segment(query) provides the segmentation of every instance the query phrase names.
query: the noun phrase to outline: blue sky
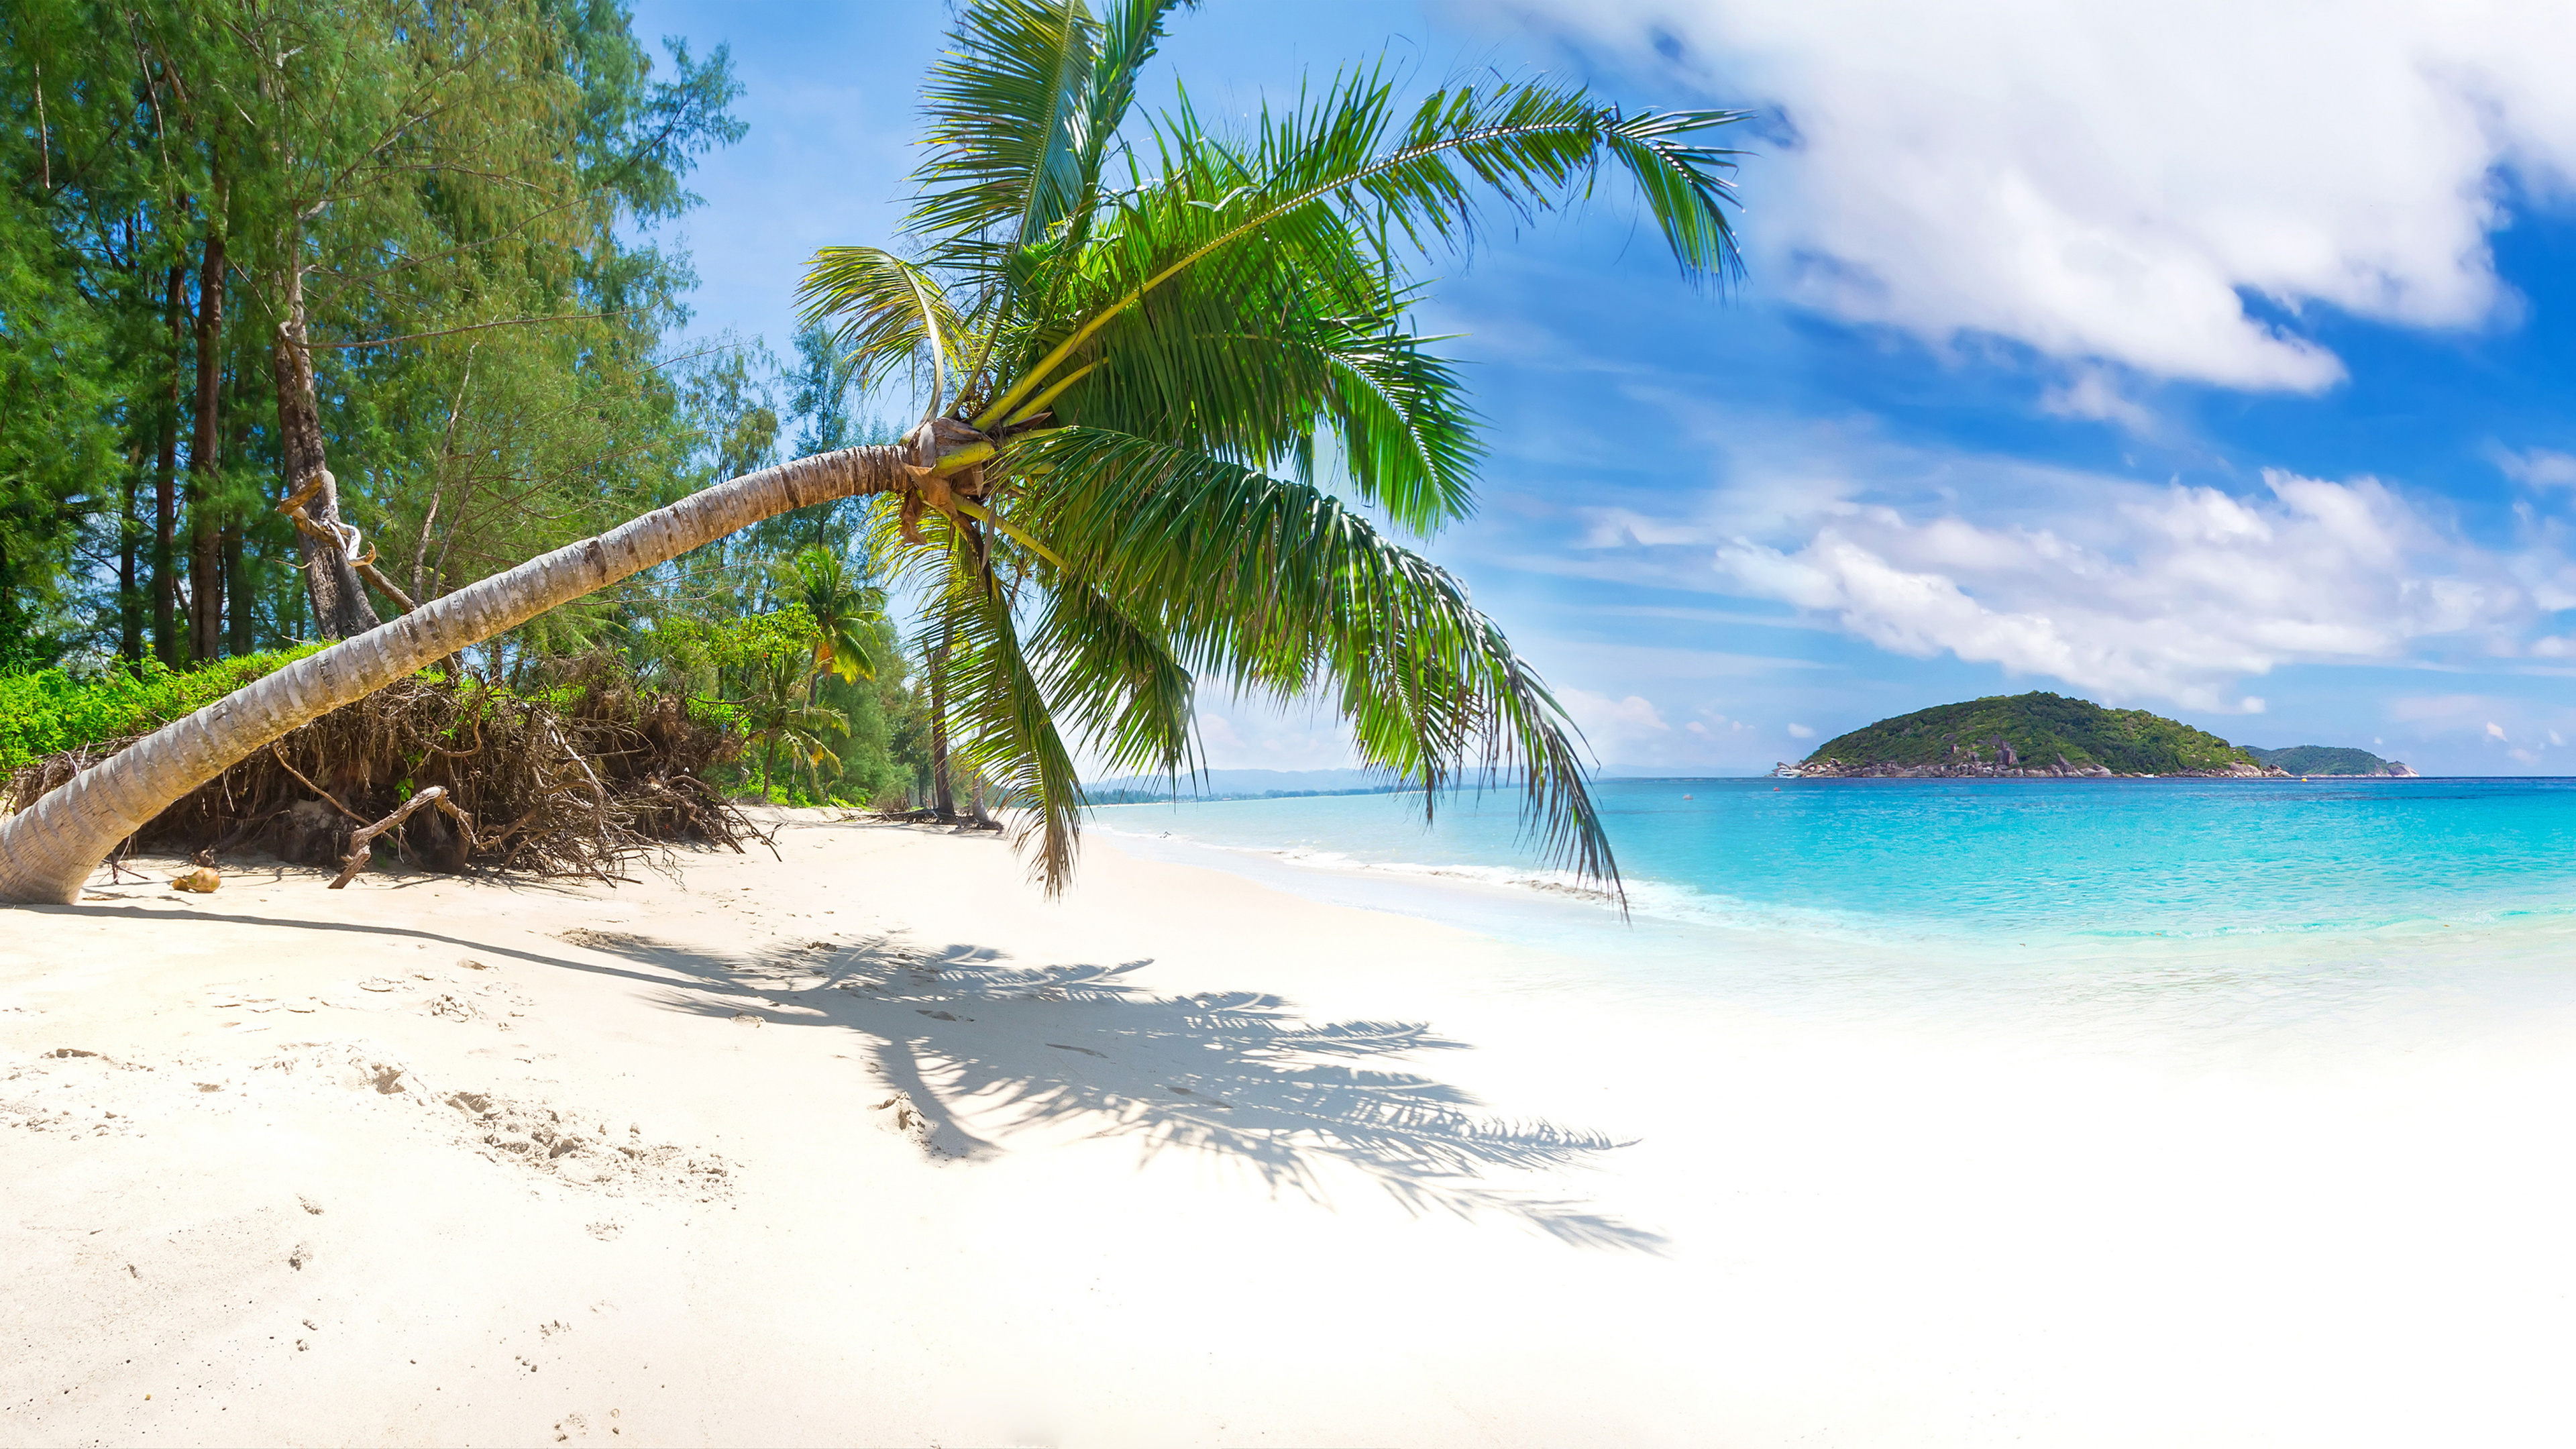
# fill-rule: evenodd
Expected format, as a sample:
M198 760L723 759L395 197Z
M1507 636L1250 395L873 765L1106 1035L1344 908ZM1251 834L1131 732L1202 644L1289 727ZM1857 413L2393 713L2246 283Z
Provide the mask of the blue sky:
M1875 0L1539 0L1419 5L1212 0L1177 20L1148 97L1183 77L1203 114L1238 113L1314 74L1384 55L1425 85L1484 69L1576 76L1626 105L1740 107L1747 280L1722 300L1691 291L1618 196L1437 265L1427 320L1457 340L1491 430L1481 516L1427 543L1560 689L1605 763L1719 773L1758 770L1871 719L1954 699L2040 688L2171 714L2245 744L2355 743L2435 773L2575 773L2576 506L2576 211L2575 29L2547 10L2355 2L2332 7L2183 0L2156 7ZM695 329L786 341L795 277L815 246L890 237L911 159L913 89L946 17L940 4L656 3L637 6L638 32L732 45L751 133L694 178L708 204L676 228L701 273ZM1205 706L1210 764L1297 769L1345 762L1329 720L1218 699Z

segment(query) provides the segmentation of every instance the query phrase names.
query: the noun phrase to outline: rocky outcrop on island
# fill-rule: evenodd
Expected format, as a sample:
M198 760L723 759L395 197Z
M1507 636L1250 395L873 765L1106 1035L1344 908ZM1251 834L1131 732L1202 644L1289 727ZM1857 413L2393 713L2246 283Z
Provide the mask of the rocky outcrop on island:
M2293 773L2206 732L2142 710L2114 710L2083 700L2035 692L1941 706L1881 721L1827 741L1802 762L1780 764L1775 774L1810 778L2283 778Z

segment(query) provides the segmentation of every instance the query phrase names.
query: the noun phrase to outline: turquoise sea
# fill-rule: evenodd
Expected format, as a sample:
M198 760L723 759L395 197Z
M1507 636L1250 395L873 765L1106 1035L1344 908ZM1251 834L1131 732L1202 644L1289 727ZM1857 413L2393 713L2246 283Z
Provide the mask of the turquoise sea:
M1239 871L1301 895L1436 918L1597 963L1630 989L1851 1001L1900 994L1959 1003L2121 1002L2186 1013L2349 1007L2405 987L2513 966L2512 990L2529 986L2529 956L2576 926L2576 781L2548 779L2233 781L1829 781L1764 779L1606 780L1597 789L1627 886L1627 915L1532 857L1506 793L1447 800L1426 828L1418 796L1344 796L1106 808L1097 820L1123 850Z
M1714 1415L1782 1393L1798 1414L1680 1443L2416 1446L2563 1443L2576 1436L2561 1367L2576 1350L2576 1158L2563 1151L2576 1067L2576 786L2559 780L1829 781L1737 779L1605 781L1599 791L1630 888L1630 911L1569 891L1518 847L1511 800L1456 801L1426 830L1414 799L1335 797L1106 809L1098 821L1121 852L1237 872L1302 896L1431 919L1489 939L1402 930L1415 955L1370 958L1331 989L1422 1017L1464 1050L1417 1054L1407 1067L1523 1112L1603 1130L1625 1144L1567 1190L1600 1195L1675 1244L1636 1299L1591 1296L1617 1278L1590 1259L1582 1319L1678 1346ZM1292 930L1299 913L1246 911L1245 930Z

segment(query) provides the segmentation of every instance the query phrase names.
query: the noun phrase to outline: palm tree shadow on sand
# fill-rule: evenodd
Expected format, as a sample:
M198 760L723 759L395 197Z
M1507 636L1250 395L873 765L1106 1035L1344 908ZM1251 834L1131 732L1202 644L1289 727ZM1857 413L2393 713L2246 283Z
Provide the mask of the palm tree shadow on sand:
M568 932L575 944L705 981L708 993L684 988L663 993L670 1008L723 1018L754 1010L770 1025L840 1026L868 1038L888 1086L905 1092L934 1121L933 1148L969 1159L999 1150L959 1120L967 1116L996 1137L1053 1125L1138 1142L1146 1159L1167 1152L1199 1153L1249 1166L1273 1191L1327 1205L1326 1164L1358 1170L1412 1212L1515 1218L1570 1245L1663 1254L1665 1238L1596 1209L1580 1195L1496 1184L1487 1173L1564 1172L1624 1144L1598 1133L1482 1115L1472 1094L1418 1073L1374 1064L1416 1053L1463 1048L1420 1023L1382 1021L1306 1022L1275 996L1242 992L1168 998L1128 984L1145 962L1024 967L989 948L958 944L930 950L897 938L778 947L730 958L637 936Z

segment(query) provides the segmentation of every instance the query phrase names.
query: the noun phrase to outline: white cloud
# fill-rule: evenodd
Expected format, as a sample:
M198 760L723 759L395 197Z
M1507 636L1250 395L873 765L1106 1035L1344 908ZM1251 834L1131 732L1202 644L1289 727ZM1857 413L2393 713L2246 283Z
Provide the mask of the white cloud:
M2576 27L2557 4L2360 0L2328 5L2209 0L2133 5L2001 0L1521 0L1513 5L1651 64L1655 38L1669 32L1720 95L1768 111L1783 132L1745 172L1755 210L1745 230L1760 273L1824 310L1942 340L1978 333L2007 337L2064 360L2104 359L2147 374L2253 389L2321 390L2343 376L2341 361L2294 330L2299 309L2315 302L2404 326L2477 327L2513 310L2488 250L2505 175L2542 196L2563 191L2576 163ZM2108 392L2088 393L2080 375L2055 405L2123 421Z
M2576 487L2576 456L2552 450L2537 448L2519 452L2497 446L2489 453L2505 476L2533 487Z
M1356 763L1346 728L1328 712L1308 704L1283 704L1271 700L1218 697L1202 705L1196 719L1203 764L1212 768L1253 768L1290 770L1350 767ZM1082 760L1085 778L1102 778L1115 773L1097 760Z
M1584 548L1612 548L1626 546L1657 546L1703 542L1710 538L1705 528L1699 525L1651 517L1628 509L1607 508L1579 510L1587 522L1586 533L1577 546Z
M1756 733L1755 726L1705 707L1700 713L1702 718L1690 720L1683 726L1686 732L1705 741L1739 740Z
M1787 731L1791 737L1802 740L1814 738L1816 732L1812 727L1799 723L1790 723L1787 727Z
M2101 368L2085 368L2068 384L2048 390L2039 400L2042 411L2055 415L2112 422L2134 434L2144 436L2154 433L2156 420L2147 408L2125 395Z
M1655 746L1672 731L1652 701L1634 693L1618 698L1570 686L1556 691L1557 697L1580 730L1597 758L1607 761L1626 759L1642 746Z
M1714 550L1721 586L1810 610L1891 653L1999 664L2014 674L2049 676L2114 699L2156 699L2208 710L2260 713L2265 702L2231 686L2290 662L2400 662L2416 642L2444 635L2483 636L2491 652L2518 653L2516 630L2532 618L2530 594L2516 574L2547 572L2547 560L2511 559L2474 548L2373 479L2333 482L2267 472L2268 497L2237 498L2216 490L2086 479L2048 507L2008 509L2008 521L1972 521L1935 500L1929 508L1833 501L1775 542L1735 537Z
M2514 695L2459 694L2395 696L2384 703L2388 718L2414 734L2413 742L2400 741L2408 757L2422 769L2427 756L2448 758L2458 770L2473 772L2494 769L2499 756L2526 766L2540 766L2552 748L2565 748L2570 730L2576 730L2576 707Z

